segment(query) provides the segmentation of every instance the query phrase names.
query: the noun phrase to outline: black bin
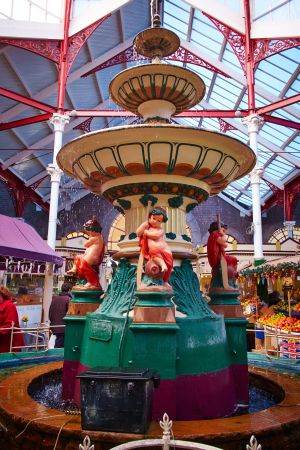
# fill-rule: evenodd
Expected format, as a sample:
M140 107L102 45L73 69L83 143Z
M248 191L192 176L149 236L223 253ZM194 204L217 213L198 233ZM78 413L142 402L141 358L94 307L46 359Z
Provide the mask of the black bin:
M131 368L96 367L82 373L76 378L80 378L81 402L81 424L83 429L87 430L123 432L126 433L145 433L150 422L153 393L154 388L159 386L160 378L158 372L154 370Z

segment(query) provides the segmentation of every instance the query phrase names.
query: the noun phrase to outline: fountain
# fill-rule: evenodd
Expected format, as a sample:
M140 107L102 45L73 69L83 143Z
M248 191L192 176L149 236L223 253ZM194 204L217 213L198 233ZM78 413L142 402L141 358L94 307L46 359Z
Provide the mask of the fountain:
M58 153L57 163L65 173L80 180L87 189L108 199L125 215L125 237L119 244L120 251L114 255L119 264L109 290L99 308L86 315L86 306L91 298L91 292L87 291L88 301L84 301L84 290L80 290L83 308L81 313L77 297L76 314L66 316L65 353L63 376L63 394L65 399L80 403L78 374L95 366L109 366L117 368L152 368L160 372L161 382L154 395L153 418L158 420L166 411L173 420L193 420L229 416L241 404L248 405L248 376L245 323L238 298L238 289L220 286L211 293L213 309L208 306L200 291L197 277L193 270L191 262L194 257L190 240L186 233L186 213L212 195L219 193L232 181L244 176L254 167L256 159L252 149L239 141L219 133L171 123L171 118L181 111L196 106L205 94L205 85L200 77L188 69L164 63L161 58L175 52L180 44L177 34L161 28L156 16L155 26L138 34L134 41L135 50L139 54L152 59L151 63L132 67L118 74L110 83L110 95L116 104L143 117L143 123L112 128L88 133L66 144ZM173 254L174 268L170 278L173 292L142 291L136 288L136 274L139 251L137 228L146 218L147 204L164 208L169 219L165 226L167 243Z
M58 165L69 175L82 181L87 189L108 199L125 215L126 234L119 244L120 251L115 256L118 266L108 291L102 300L102 290L77 289L66 320L64 368L59 362L41 365L13 375L1 382L0 419L0 443L11 444L11 448L54 448L77 448L84 436L79 417L48 408L33 400L29 394L36 383L47 383L47 378L63 368L63 400L80 402L78 374L97 365L118 368L148 368L158 370L161 379L159 388L155 389L152 419L161 419L165 411L174 422L173 430L176 437L233 449L244 448L253 433L265 448L276 449L281 442L285 448L296 449L299 438L299 381L291 384L289 378L260 369L250 369L250 376L259 387L265 385L275 396L280 405L250 415L234 416L237 405L248 405L248 374L245 323L237 297L239 293L234 284L225 287L218 273L211 291L211 306L207 305L200 291L197 277L192 266L194 256L190 239L186 232L186 214L207 198L220 192L231 182L247 174L255 166L255 155L249 147L235 139L215 132L174 124L171 118L182 110L195 106L205 96L204 82L190 70L164 63L161 58L175 52L179 45L178 38L173 32L163 29L157 19L152 28L142 31L134 40L137 53L152 59L152 63L130 68L117 75L110 84L110 95L117 105L143 116L143 124L118 127L89 133L65 145L58 154ZM137 268L140 251L136 230L147 217L147 205L163 207L169 218L165 225L166 238L174 259L174 268L169 280L172 290L137 290ZM90 431L89 435L99 448L106 450L117 444L142 437L139 435ZM145 437L152 438L161 436L159 425L153 421Z

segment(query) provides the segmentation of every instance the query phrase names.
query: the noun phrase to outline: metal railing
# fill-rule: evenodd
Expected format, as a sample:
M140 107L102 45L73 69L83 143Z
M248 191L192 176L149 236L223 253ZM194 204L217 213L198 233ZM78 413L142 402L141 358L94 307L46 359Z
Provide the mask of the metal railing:
M36 325L29 326L23 327L16 327L13 321L11 327L3 328L1 330L7 330L8 333L10 333L10 342L9 353L24 351L46 351L48 350L50 335L51 335L50 326L48 323L40 323ZM23 336L24 341L24 345L20 346L13 346L13 340L14 336L20 334Z
M290 331L284 331L277 328L273 328L263 325L264 326L255 327L255 329L247 329L247 333L255 333L255 351L277 359L291 359L295 361L295 363L300 363L300 334Z
M222 450L221 448L204 444L188 441L174 439L172 428L173 422L169 418L167 414L165 413L162 421L158 422L163 430L162 438L158 439L147 439L132 441L113 447L109 450L127 450L144 448L144 449L156 447L160 447L164 450L170 450L170 448L177 449L194 450ZM262 450L261 445L257 441L253 434L250 439L250 445L246 444L246 450ZM86 435L82 444L79 444L79 450L94 450L94 447L91 443L90 437Z

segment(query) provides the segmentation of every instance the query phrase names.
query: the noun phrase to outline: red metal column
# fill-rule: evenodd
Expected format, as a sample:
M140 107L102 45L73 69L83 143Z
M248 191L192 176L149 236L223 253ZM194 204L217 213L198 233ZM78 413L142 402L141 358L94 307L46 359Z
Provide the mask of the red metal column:
M63 114L64 110L65 89L68 72L68 46L69 40L68 35L69 31L70 19L72 0L66 0L65 6L64 25L64 37L61 43L60 52L59 70L58 79L58 113Z
M249 0L244 0L245 27L245 56L246 74L246 78L248 94L248 103L249 113L252 114L255 112L255 91L254 87L255 83L254 72L254 64L255 66L254 55L255 41L251 39L251 27L250 4Z

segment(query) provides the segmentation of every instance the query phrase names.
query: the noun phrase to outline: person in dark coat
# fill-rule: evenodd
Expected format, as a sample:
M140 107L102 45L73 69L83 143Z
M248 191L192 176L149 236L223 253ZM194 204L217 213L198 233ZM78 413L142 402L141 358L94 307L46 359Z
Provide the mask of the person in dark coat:
M61 292L59 295L53 296L49 311L49 317L51 328L52 333L56 336L55 344L55 348L64 348L64 342L65 324L63 319L66 315L68 309L68 305L72 297L71 291L72 287L71 283L64 282L61 288Z
M13 299L12 299L9 291L5 286L0 286L0 353L11 352L18 352L22 350L18 347L24 346L24 341L22 333L16 331L13 335L11 343L11 330L13 323L15 328L20 328L17 309Z

